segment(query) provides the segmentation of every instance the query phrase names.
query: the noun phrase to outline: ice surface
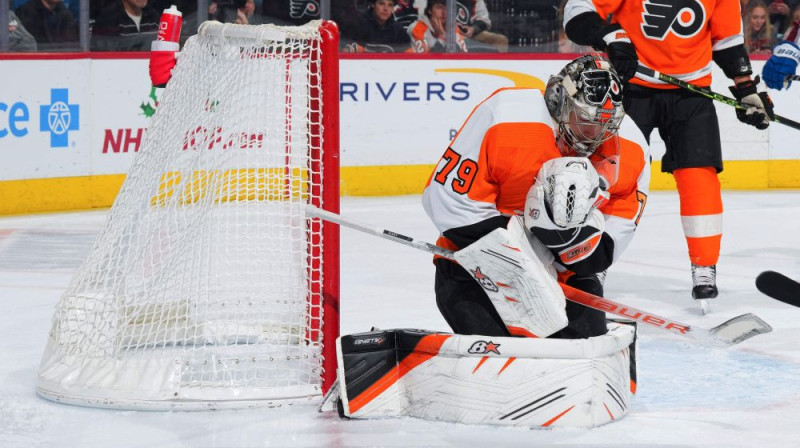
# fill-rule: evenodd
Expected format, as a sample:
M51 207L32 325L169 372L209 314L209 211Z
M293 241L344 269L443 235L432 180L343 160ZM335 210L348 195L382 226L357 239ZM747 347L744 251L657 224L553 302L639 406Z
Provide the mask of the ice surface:
M707 348L657 329L640 328L639 387L628 417L593 430L573 429L535 430L451 424L402 419L371 421L342 421L332 412L316 414L316 402L277 408L210 412L139 412L90 409L50 403L35 396L35 377L48 332L53 306L87 252L104 219L105 211L0 218L0 447L288 447L508 447L512 446L661 447L800 447L800 310L758 294L753 281L760 271L771 268L800 279L800 238L797 231L800 215L800 192L726 192L723 249L718 269L719 298L713 301L711 314L702 316L690 296L691 281L676 192L651 193L638 234L622 259L610 270L605 291L608 298L708 329L736 315L754 311L774 328L774 332L756 337L729 349ZM433 272L430 254L348 229L342 229L342 333L366 331L371 327L448 330L435 305L432 288ZM421 208L419 196L389 198L344 198L341 212L349 217L433 243L438 235Z

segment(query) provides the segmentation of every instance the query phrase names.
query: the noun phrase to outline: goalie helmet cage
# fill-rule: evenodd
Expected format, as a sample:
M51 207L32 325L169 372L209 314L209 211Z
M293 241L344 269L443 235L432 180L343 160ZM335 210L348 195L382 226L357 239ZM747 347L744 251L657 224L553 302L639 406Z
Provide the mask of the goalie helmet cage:
M316 21L299 27L249 26L205 22L184 48L131 169L91 251L57 305L39 372L37 393L47 399L79 405L128 409L203 409L272 406L325 393L335 378L335 340L338 335L339 237L337 225L305 217L304 208L310 204L336 213L339 207L338 120L338 31L334 22Z

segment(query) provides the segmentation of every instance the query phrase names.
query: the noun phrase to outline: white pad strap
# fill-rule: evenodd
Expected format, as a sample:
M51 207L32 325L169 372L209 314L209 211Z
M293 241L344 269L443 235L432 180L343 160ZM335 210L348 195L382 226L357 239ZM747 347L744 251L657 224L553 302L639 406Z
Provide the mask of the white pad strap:
M506 229L497 229L466 248L454 253L455 260L482 286L510 333L519 336L546 337L565 327L568 322L565 309L566 304L565 297L552 273L552 267L549 261L547 265L538 257L527 240L519 241L513 233ZM515 233L518 237L520 229L515 229Z

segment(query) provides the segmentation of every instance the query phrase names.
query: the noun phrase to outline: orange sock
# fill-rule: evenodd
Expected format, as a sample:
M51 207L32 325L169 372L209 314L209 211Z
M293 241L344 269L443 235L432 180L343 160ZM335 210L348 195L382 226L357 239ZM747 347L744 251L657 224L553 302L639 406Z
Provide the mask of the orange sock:
M688 168L678 169L673 172L680 198L680 210L682 225L688 246L690 261L694 264L704 266L716 265L719 257L722 232L722 218L723 208L720 184L715 167L704 167L702 168Z

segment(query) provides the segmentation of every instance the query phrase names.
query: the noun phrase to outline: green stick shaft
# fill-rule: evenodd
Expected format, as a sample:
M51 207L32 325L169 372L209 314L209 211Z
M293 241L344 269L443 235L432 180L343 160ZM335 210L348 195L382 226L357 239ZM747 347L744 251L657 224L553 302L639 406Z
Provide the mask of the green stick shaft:
M668 83L685 89L719 102L729 105L738 109L747 109L739 101L733 98L714 92L708 88L697 86L681 80L669 75L664 74L640 65L637 71L642 74ZM791 128L800 130L800 122L799 122L775 114L771 121L791 127Z

